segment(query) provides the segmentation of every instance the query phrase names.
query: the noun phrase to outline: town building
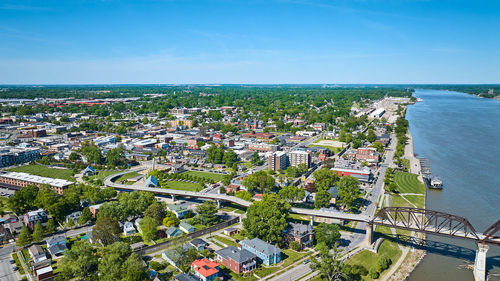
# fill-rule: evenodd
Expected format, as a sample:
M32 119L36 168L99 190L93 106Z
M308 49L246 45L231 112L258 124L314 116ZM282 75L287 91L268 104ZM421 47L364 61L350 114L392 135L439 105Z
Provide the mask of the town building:
M191 263L191 269L194 273L194 275L198 277L203 281L214 281L217 276L218 278L220 268L218 263L214 261L211 261L205 258L201 259L195 260Z
M278 151L280 152L276 152L269 156L268 161L269 165L269 169L274 171L285 170L288 166L288 157L284 151Z
M259 143L251 143L253 144L249 144L247 149L251 151L260 152L272 152L280 150L278 145Z
M27 147L25 148L4 146L6 147L0 147L0 168L26 163L36 160L40 158L40 148Z
M27 173L19 172L7 172L0 175L0 185L3 184L15 187L19 187L21 188L30 185L34 185L38 187L42 186L47 185L54 189L58 194L62 195L64 190L74 184L74 182L69 181L61 179L57 179L32 175Z
M305 164L307 167L308 169L310 166L311 158L310 154L306 151L298 150L294 150L289 153L289 158L290 166L297 167L301 164Z
M312 246L314 242L314 230L312 225L310 224L293 223L289 223L285 231L286 240L290 243L290 242L295 241L299 243L302 249L306 247Z
M39 209L35 211L31 211L27 213L23 216L23 222L25 226L32 230L34 229L35 225L39 222L44 225L48 220L48 216L46 212L42 209Z
M216 254L216 261L228 268L232 271L238 274L242 273L251 272L257 268L257 256L247 250L243 249L239 249L233 246L229 246L215 252Z
M373 179L373 175L370 169L361 165L359 162L336 161L334 167L330 169L335 172L340 176L351 176L356 178L362 182L371 182Z
M281 250L273 245L270 244L258 238L254 238L250 240L245 240L240 242L241 248L250 252L256 255L259 262L261 262L267 266L281 262Z

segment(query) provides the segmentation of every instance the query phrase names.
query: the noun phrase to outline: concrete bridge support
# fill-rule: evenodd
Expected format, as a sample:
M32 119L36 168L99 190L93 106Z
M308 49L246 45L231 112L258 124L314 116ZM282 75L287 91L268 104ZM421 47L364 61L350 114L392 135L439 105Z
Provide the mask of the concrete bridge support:
M171 198L172 202L175 202L175 196L173 195L171 195Z
M487 252L489 248L489 245L482 243L478 242L478 249L476 250L476 254L474 268L474 277L475 281L486 281L486 262Z
M216 200L217 205L218 206L216 207L220 209L222 205L221 200Z
M371 247L373 243L373 224L371 223L367 223L366 228L365 242L367 245L367 246Z

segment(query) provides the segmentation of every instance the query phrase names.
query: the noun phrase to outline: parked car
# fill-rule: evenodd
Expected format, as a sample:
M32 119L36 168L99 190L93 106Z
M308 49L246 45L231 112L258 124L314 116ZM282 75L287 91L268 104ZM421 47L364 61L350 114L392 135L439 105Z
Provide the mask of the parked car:
M308 259L307 259L303 261L303 264L307 264L311 261Z

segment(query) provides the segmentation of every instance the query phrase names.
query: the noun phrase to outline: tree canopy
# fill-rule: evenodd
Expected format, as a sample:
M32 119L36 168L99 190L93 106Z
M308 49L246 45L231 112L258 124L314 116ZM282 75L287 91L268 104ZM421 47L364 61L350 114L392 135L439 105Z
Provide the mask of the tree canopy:
M257 237L265 241L278 243L282 241L283 232L286 228L288 224L287 219L291 205L285 201L281 200L277 194L267 194L263 196L262 200L253 202L247 210L247 216L243 220L243 227L251 238Z

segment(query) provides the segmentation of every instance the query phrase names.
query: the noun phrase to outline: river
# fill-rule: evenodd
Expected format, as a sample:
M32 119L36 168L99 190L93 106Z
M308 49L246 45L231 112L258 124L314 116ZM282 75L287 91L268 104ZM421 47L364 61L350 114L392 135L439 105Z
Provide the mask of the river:
M463 93L431 90L417 90L413 95L423 100L408 107L406 117L409 122L410 131L413 136L415 155L429 159L432 172L443 180L443 191L428 190L427 194L426 207L430 209L442 211L467 218L479 234L500 218L500 101L486 99ZM460 265L473 263L476 247L472 242L429 235L427 239L441 243L433 249L429 249L426 256L410 277L410 281L470 281L474 279L472 271L464 269ZM487 266L490 271L490 280L500 280L500 247L491 246L488 252Z

